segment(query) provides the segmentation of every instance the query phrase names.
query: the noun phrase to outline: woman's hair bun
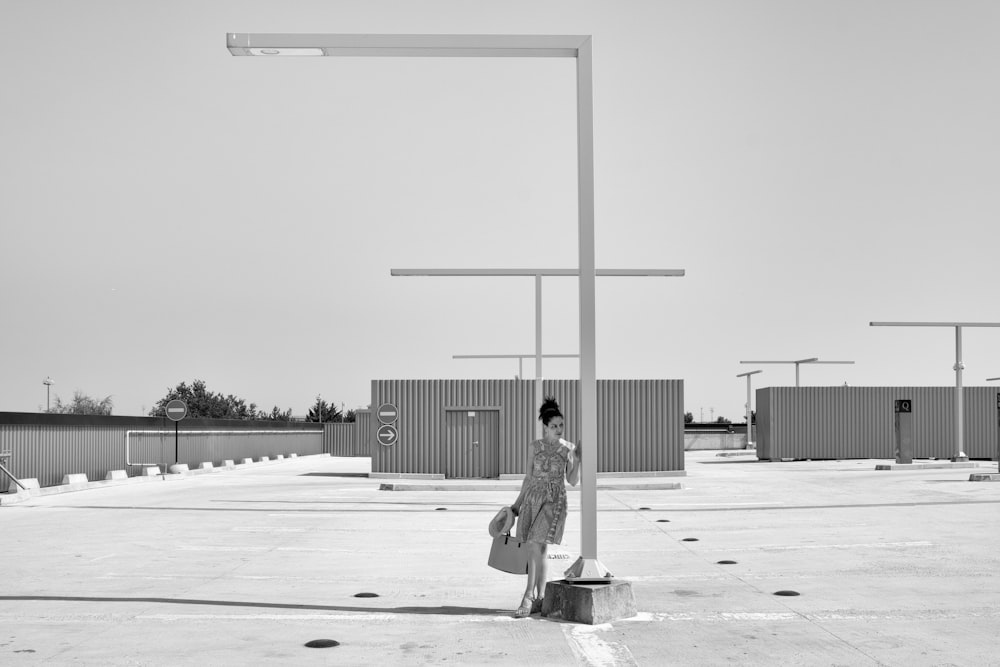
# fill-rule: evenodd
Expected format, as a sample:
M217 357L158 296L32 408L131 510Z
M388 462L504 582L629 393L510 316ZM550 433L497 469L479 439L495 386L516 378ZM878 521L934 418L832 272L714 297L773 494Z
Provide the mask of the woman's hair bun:
M552 418L558 416L563 417L558 403L553 396L546 396L539 410L539 418L546 426Z

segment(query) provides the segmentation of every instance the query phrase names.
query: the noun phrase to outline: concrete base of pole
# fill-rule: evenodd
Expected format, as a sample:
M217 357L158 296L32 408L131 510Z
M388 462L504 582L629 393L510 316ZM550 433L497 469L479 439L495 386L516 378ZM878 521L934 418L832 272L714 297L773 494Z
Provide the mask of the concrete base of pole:
M589 558L579 557L575 563L567 569L564 573L566 580L572 583L606 583L612 580L613 576L603 564L595 558Z
M636 605L630 582L615 580L605 583L574 583L564 580L547 582L542 607L542 616L593 625L634 617L637 613Z
M953 462L960 462L969 461L969 457L963 452L959 452L957 456L952 457L950 460Z

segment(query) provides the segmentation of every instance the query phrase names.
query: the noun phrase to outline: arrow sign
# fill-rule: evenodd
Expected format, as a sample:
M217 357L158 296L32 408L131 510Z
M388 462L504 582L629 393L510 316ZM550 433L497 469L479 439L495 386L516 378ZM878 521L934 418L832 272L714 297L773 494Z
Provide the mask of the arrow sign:
M392 446L398 441L398 432L396 428L387 424L383 424L377 431L377 438L380 444L384 446Z

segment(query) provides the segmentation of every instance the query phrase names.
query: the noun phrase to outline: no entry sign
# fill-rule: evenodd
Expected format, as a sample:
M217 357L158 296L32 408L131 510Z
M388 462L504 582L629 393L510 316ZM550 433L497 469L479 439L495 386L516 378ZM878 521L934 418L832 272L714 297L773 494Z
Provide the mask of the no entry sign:
M166 416L171 420L176 422L184 419L187 413L187 408L184 401L178 399L174 399L169 401L165 408Z
M390 403L386 403L379 406L377 414L378 421L382 424L393 424L396 420L398 416L398 410L396 406Z

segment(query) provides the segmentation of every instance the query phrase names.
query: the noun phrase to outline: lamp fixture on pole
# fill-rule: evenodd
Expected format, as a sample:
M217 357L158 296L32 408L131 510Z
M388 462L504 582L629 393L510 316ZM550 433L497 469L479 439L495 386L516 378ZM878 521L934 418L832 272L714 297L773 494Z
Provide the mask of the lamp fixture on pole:
M740 361L741 364L795 364L795 386L800 387L800 377L799 368L801 364L854 364L854 361L822 361L816 357L803 359L784 361L785 360L755 361Z
M591 447L581 461L581 556L566 573L571 582L610 581L611 573L597 558L596 522L597 419L595 269L593 104L592 59L592 37L587 35L472 35L298 34L265 34L227 33L227 48L233 56L266 57L296 55L370 57L542 57L575 59L576 68L577 192L579 300L581 438Z

